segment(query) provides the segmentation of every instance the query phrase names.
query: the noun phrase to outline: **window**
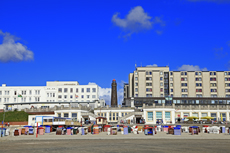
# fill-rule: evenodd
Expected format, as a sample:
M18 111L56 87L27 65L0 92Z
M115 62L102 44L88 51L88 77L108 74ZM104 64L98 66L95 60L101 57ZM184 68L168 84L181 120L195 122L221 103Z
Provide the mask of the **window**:
M76 88L76 93L78 93L78 88Z
M96 92L96 88L92 88L92 92L95 93Z
M135 77L135 81L139 80L137 79L139 78Z
M87 95L88 100L90 97L90 95Z
M65 100L67 97L67 95L64 95Z
M202 89L196 89L196 92L202 92Z
M64 113L64 117L69 117L69 114L68 113Z
M170 75L173 75L173 72L170 72Z
M62 98L62 95L58 95L58 98Z
M148 112L148 121L153 121L153 112Z
M171 89L171 92L173 92L173 89Z
M124 114L124 113L121 113L123 118Z
M152 72L149 72L149 75L152 75Z
M16 98L14 98L14 102L16 102ZM1 101L0 100L0 102L1 102Z
M81 92L84 93L84 88L83 89L82 87Z
M146 97L152 97L152 94L146 94Z
M29 99L29 102L31 102L31 96Z
M170 83L170 87L173 87L173 83Z
M135 97L138 97L138 94L135 94Z
M198 72L195 72L195 75L198 75Z
M0 95L2 95L2 91L0 91Z
M81 98L84 98L84 95L82 95Z
M96 95L92 95L92 98L96 98Z
M156 112L156 119L162 119L162 112Z
M184 72L181 72L181 75L184 75Z
M160 88L160 92L163 92L163 88Z
M70 96L71 100L73 97L71 94Z
M52 93L50 93L50 97L52 97Z
M72 118L77 118L77 113L72 113Z
M187 72L184 72L184 75L187 75Z
M70 92L72 93L73 92L73 88L70 88Z
M152 77L146 77L146 80L152 80Z
M187 86L187 83L181 83L181 86Z
M161 81L160 86L163 86L163 83Z
M202 97L202 94L196 94L196 97Z
M151 93L152 89L153 88L146 88L147 93L149 90Z
M160 71L160 75L163 75L163 73L164 72Z
M152 86L152 83L146 83L146 86Z
M165 119L166 121L170 121L171 119L171 117L170 112L165 112Z
M199 72L199 75L201 75L201 72Z
M89 93L90 92L90 88L87 88L87 92Z
M17 95L17 91L14 91L14 95Z
M49 97L49 93L47 93L47 97Z
M138 92L138 88L135 88L135 92Z
M68 92L68 88L64 88L64 93L67 93Z
M217 92L217 89L211 89L211 92Z
M170 77L170 81L173 81L173 79L174 78Z
M135 72L135 75L137 75L137 72Z
M202 83L196 83L197 88L198 87L201 87L202 85Z
M216 87L218 85L215 83L211 83L210 86L212 87ZM225 85L226 85L226 84L225 83ZM229 83L229 85L230 85L230 84Z
M181 92L187 92L187 89L181 89Z
M160 77L160 80L163 80L163 77Z
M210 81L216 81L216 78L210 78Z
M225 78L225 81L230 81L230 78Z
M58 113L58 117L61 117L61 113Z
M186 94L182 94L182 97L188 97L188 95Z
M216 113L211 113L211 117L215 118L214 119L215 122L217 118L216 117Z
M61 93L62 92L62 88L58 88L58 92Z
M225 72L225 75L227 75L227 72Z

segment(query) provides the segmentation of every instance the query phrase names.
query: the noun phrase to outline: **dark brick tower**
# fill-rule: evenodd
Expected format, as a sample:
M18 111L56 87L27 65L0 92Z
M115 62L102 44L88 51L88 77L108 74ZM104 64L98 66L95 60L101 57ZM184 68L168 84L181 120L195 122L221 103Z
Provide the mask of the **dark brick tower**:
M111 87L112 85L111 99L111 107L116 107L117 105L117 84L115 79L113 79L112 83Z

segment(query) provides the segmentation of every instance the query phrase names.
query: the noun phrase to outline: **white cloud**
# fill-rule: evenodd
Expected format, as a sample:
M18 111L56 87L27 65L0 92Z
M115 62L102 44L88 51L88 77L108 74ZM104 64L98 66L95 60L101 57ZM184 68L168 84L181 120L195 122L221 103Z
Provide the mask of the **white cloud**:
M162 25L164 25L163 21L158 17L156 17L152 20L151 21L152 17L147 14L141 6L137 6L132 9L131 9L124 19L123 19L117 16L121 13L118 13L114 14L112 18L112 22L117 26L121 28L128 33L127 35L129 36L134 33L141 32L139 31L151 29L154 23L158 23Z
M99 97L100 99L104 99L106 104L109 105L110 105L111 101L111 88L103 88L99 87Z
M159 65L156 64L152 64L154 65L146 65L146 67L157 67Z
M197 65L193 66L194 65L183 65L177 69L180 71L206 71L209 69L205 68L201 68Z
M104 99L107 105L110 105L111 103L111 88L105 88L99 87L99 97L100 99ZM117 83L118 84L117 89L117 96L118 104L122 104L124 92L123 89L123 84L126 82L122 80L121 82Z
M0 43L0 61L3 62L7 62L11 61L15 62L20 61L33 60L34 55L33 52L27 49L27 46L24 45L18 42L15 42L19 40L20 39L14 36L9 33L5 32L4 34L0 29L0 36L3 36L3 41L1 45Z

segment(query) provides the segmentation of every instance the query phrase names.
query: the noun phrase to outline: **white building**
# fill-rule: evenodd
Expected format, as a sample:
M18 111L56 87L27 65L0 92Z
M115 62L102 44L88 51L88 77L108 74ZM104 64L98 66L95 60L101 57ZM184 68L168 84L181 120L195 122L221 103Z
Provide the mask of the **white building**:
M5 107L6 110L21 109L35 107L40 107L44 108L48 107L52 107L56 105L62 104L71 104L72 106L80 104L83 105L89 104L92 108L94 105L95 100L99 101L99 86L95 84L91 85L81 85L76 81L48 81L47 83L46 81L46 86L6 86L6 84L3 84L0 88L0 109L3 109ZM99 104L99 105L104 106L104 102L103 104Z

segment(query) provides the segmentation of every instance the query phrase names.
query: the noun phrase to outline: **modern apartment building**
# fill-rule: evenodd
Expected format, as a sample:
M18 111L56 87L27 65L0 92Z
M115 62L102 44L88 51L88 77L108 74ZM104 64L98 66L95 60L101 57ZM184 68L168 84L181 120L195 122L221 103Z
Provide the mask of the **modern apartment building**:
M0 110L1 108L2 110L4 106L7 110L18 108L19 110L25 108L32 107L40 107L44 108L48 107L52 107L56 105L67 104L75 105L82 104L82 105L87 104L92 104L96 101L95 100L99 101L99 86L95 84L96 85L81 85L76 81L48 81L47 83L46 81L46 86L6 86L6 84L3 84L0 88ZM104 104L101 105L104 106Z
M129 74L129 84L124 86L124 101L128 100L132 97L134 98L137 105L138 101L142 106L143 100L147 102L152 99L155 103L157 102L153 100L162 100L158 102L163 102L175 100L187 100L185 101L178 101L178 103L197 103L199 102L194 100L210 100L208 101L200 101L206 103L215 103L215 100L219 100L217 103L224 103L230 102L224 100L230 100L230 71L170 71L168 66L164 67L137 67L135 71ZM165 99L166 96L169 99ZM192 101L186 101L190 99Z

